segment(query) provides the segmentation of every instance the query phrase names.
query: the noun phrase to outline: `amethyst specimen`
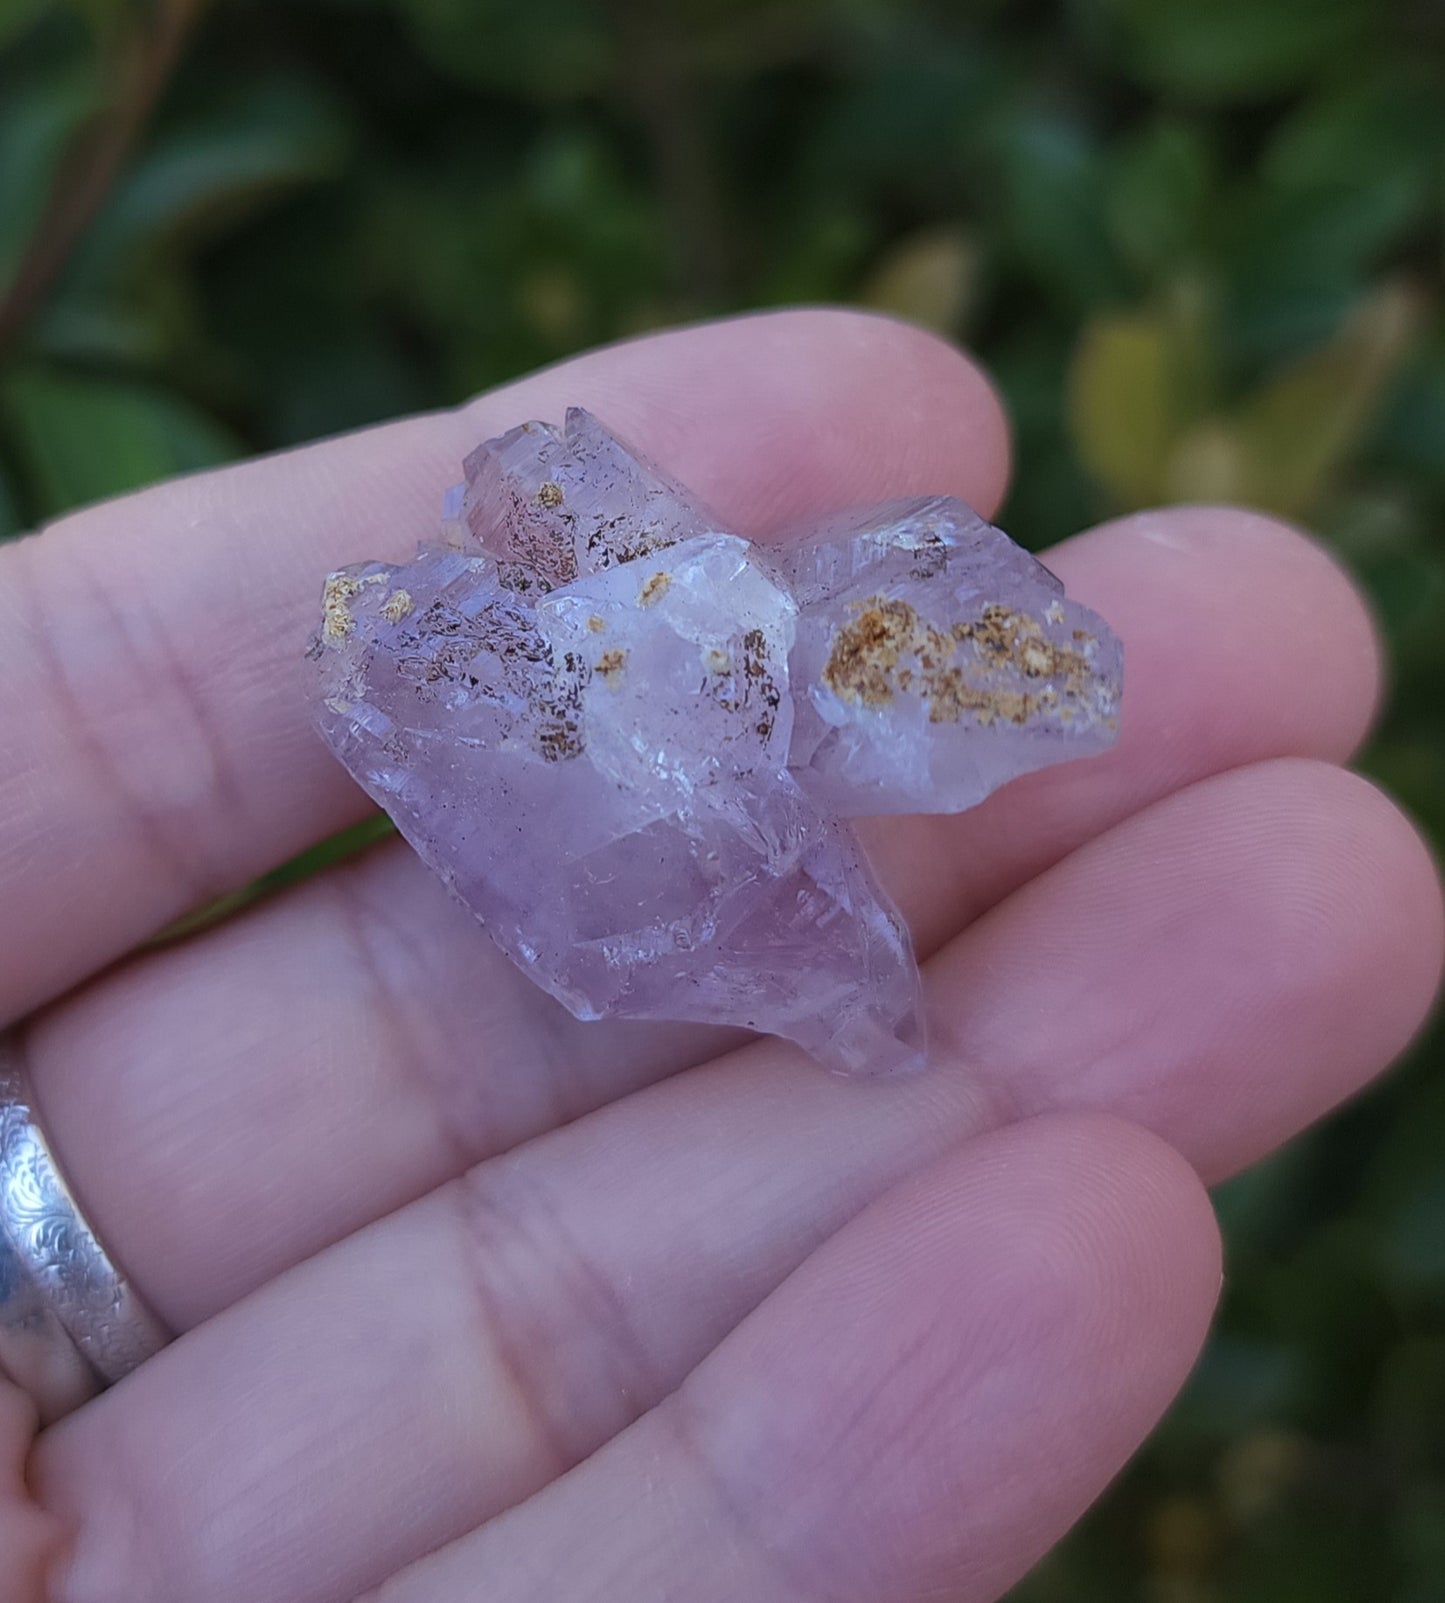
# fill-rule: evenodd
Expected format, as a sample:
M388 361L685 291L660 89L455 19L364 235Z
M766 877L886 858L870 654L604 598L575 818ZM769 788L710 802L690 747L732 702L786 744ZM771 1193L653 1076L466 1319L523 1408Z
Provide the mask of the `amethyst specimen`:
M1112 744L1121 686L1121 647L1100 619L1067 598L1050 572L956 499L918 499L838 515L762 550L729 532L703 505L576 408L561 429L529 422L471 453L440 532L409 564L358 563L328 578L314 654L320 661L320 728L331 749L512 958L580 1018L614 1015L735 1023L793 1038L831 1068L878 1073L918 1060L921 1048L919 978L907 933L841 818L852 814L962 811L1014 776Z

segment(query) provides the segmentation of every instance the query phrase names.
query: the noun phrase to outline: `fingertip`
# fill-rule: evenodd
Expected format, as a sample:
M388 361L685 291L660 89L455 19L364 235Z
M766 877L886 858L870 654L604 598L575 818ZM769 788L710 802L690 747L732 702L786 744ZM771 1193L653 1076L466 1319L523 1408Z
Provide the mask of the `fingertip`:
M1282 757L1212 781L1215 795L1232 797L1239 822L1232 846L1224 829L1216 838L1241 862L1240 889L1251 898L1256 938L1268 957L1284 961L1265 1000L1300 1032L1308 1020L1320 1044L1299 1066L1316 1116L1355 1092L1399 1057L1426 1018L1440 982L1445 933L1439 876L1430 848L1411 819L1370 779L1326 761ZM1293 1132L1300 1115L1292 1108L1287 1126L1263 1116L1264 1094L1255 1099L1251 1146L1230 1163L1235 1168Z
M977 364L955 345L927 330L883 314L838 307L816 306L761 312L659 332L579 358L473 402L464 412L468 434L477 436L514 423L518 405L551 419L572 403L586 406L749 534L760 534L823 511L905 495L953 493L988 514L997 506L1008 480L1008 423L996 392Z
M808 1590L842 1598L994 1598L1075 1520L1142 1440L1182 1384L1204 1339L1220 1283L1219 1237L1207 1196L1190 1166L1157 1137L1106 1114L1042 1116L977 1138L886 1195L834 1238L681 1391L674 1403L761 1541ZM741 1375L751 1377L749 1401L739 1393Z
M1384 681L1384 652L1380 635L1365 595L1343 564L1321 541L1293 522L1247 507L1201 503L1143 510L1105 523L1058 549L1048 560L1068 582L1077 568L1079 598L1087 601L1094 585L1112 598L1126 573L1151 576L1158 582L1139 586L1142 593L1155 593L1166 579L1184 606L1206 609L1217 643L1247 662L1260 660L1259 630L1291 643L1291 682L1254 684L1252 702L1238 707L1240 716L1262 717L1273 706L1293 710L1294 751L1344 761L1358 749L1376 718ZM1131 619L1113 603L1128 645L1128 625L1142 631L1169 627L1169 619ZM1268 615L1262 615L1259 597L1269 597Z
M778 315L796 318L805 344L848 350L860 383L869 372L878 375L877 426L887 453L920 488L918 493L954 493L988 517L1000 506L1009 481L1012 459L1011 428L1002 396L986 369L959 345L934 330L892 314L839 307L812 307Z
M1106 1107L1160 1132L1212 1183L1260 1157L1367 1084L1403 1051L1425 1017L1439 982L1444 940L1439 882L1428 851L1411 822L1371 783L1327 761L1281 756L1235 768L1187 786L1099 836L1004 902L957 940L934 970L956 975L948 1053L1017 1112ZM987 985L970 982L987 950Z
M1103 1328L1110 1310L1124 1311L1143 1305L1171 1314L1175 1343L1198 1350L1218 1291L1222 1247L1212 1203L1195 1169L1172 1145L1143 1126L1105 1111L1046 1112L977 1139L953 1160L969 1188L997 1186L1010 1197L1010 1257L1015 1263L1028 1258L1030 1241L1047 1249L1026 1271L1038 1281L1033 1299L1043 1307L1048 1279L1060 1270L1057 1301L1078 1305L1095 1304ZM1121 1325L1116 1334L1128 1342L1134 1335Z
M953 493L987 516L995 514L1004 497L1011 473L1012 439L1007 411L993 379L977 360L956 343L935 331L892 314L839 307L812 307L776 315L796 318L804 347L846 349L860 388L876 375L875 393L858 397L870 405L880 461L897 462L901 477L915 487L911 493ZM825 504L844 506L850 503L841 497Z
M1353 981L1358 994L1363 974L1374 1005L1368 1011L1384 1025L1376 1050L1384 1064L1399 1056L1427 1018L1439 993L1445 962L1445 898L1433 847L1413 820L1380 785L1362 774L1315 763L1321 796L1332 797L1341 817L1340 846L1330 860L1340 880L1336 904L1354 916L1339 919L1335 958L1342 985Z

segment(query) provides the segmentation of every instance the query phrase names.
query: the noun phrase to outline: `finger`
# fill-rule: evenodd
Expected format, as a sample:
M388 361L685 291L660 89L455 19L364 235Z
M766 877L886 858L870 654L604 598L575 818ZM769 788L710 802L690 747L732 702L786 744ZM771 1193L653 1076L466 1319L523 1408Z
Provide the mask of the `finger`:
M0 1379L0 1551L5 1563L0 1575L0 1599L5 1603L45 1603L45 1573L58 1553L63 1532L59 1520L37 1507L26 1481L26 1461L38 1426L35 1405L17 1388Z
M412 858L398 847L315 883L229 926L116 974L30 1030L31 1071L52 1137L114 1248L178 1324L191 1324L288 1266L476 1162L709 1054L717 1033L639 1024L578 1025L522 978ZM1284 526L1246 513L1184 509L1108 525L1061 547L1048 558L1124 635L1130 668L1123 737L1111 754L1012 785L986 806L955 818L889 820L870 846L926 954L983 909L1088 838L1185 782L1279 752L1339 756L1361 736L1377 684L1369 625L1354 591L1318 549ZM189 1200L183 1212L168 1205L178 1187Z
M1090 1120L1028 1125L980 1141L885 1198L819 1250L664 1403L585 1465L507 1515L400 1574L374 1594L373 1603L447 1603L482 1586L499 1603L582 1595L603 1600L786 1603L822 1596L839 1603L989 1602L1014 1582L1065 1532L1123 1465L1180 1386L1201 1345L1219 1283L1218 1243L1206 1196L1177 1156L1126 1128Z
M747 531L799 517L820 506L926 491L949 491L991 508L1006 476L1005 422L987 383L959 352L917 329L861 313L808 311L758 316L664 334L590 354L448 413L424 417L173 484L73 515L43 535L0 552L0 870L7 905L0 965L0 1017L17 1013L70 984L186 909L249 878L354 818L368 805L311 731L303 648L327 569L368 556L402 558L437 520L441 493L477 441L533 416L555 417L569 404L586 404Z
M332 1248L203 1326L67 1426L66 1475L81 1475L95 1566L161 1563L125 1545L167 1506L177 1595L202 1574L244 1574L249 1552L265 1543L365 1585L347 1565L396 1564L477 1524L585 1458L660 1400L817 1245L913 1168L1010 1117L1014 1077L1033 1105L1079 1110L1141 1108L1186 1155L1223 1165L1307 1120L1377 1070L1419 1020L1439 961L1440 913L1414 833L1366 785L1324 765L1287 761L1216 777L1132 819L1003 904L929 965L930 990L950 1056L931 1072L897 1082L849 1082L826 1076L774 1041L673 1079L530 1143ZM221 1440L229 1453L180 1485L163 1467L182 1444ZM1119 901L1111 891L1131 839L1141 865ZM1225 1149L1215 1101L1242 1120ZM1166 996L1159 989L1155 948L1173 951ZM1004 1020L1019 1021L1023 1049L997 1039ZM1106 911L1110 945L1084 938ZM1080 1022L1069 1011L1079 994L1092 1000ZM1017 1054L981 1062L982 1048Z
M896 1585L879 1588L885 1561L972 1551L991 1579L1051 1539L1116 1468L1180 1381L1200 1340L1219 1273L1208 1207L1184 1165L1144 1136L1100 1120L1033 1126L981 1141L883 1205L832 1242L692 1379L681 1396L555 1489L444 1559L434 1596L530 1597L530 1578L551 1567L551 1596L581 1594L569 1543L607 1515L599 1481L627 1488L651 1460L664 1496L691 1512L698 1487L670 1432L682 1425L726 1482L756 1470L759 1496L782 1493L776 1509L807 1544L787 1551L827 1596L827 1555L810 1547L838 1519L878 1498L868 1545L847 1552L850 1533L834 1530L839 1581L853 1569L876 1589L859 1596L909 1597ZM263 1595L280 1603L338 1601L436 1540L443 1527L426 1498L363 1497L364 1545L324 1503L256 1531L238 1568L223 1518L177 1552L172 1534L192 1528L184 1492L214 1455L172 1438L165 1409L148 1452L160 1463L179 1449L189 1473L148 1486L162 1501L120 1508L103 1464L129 1460L135 1444L109 1435L125 1391L198 1395L213 1382L196 1346L183 1343L99 1404L48 1434L36 1460L41 1496L79 1532L73 1562L58 1586L54 1603L89 1603L115 1593L205 1603ZM309 1430L335 1431L337 1459L374 1451L374 1429L435 1430L445 1415L404 1421L384 1395L347 1403L301 1388L290 1400ZM657 1526L640 1483L625 1525L667 1542L650 1573L619 1566L617 1597L667 1596L673 1533ZM252 1469L254 1486L287 1483L288 1439L242 1432L206 1438ZM761 1576L725 1571L723 1596L767 1599ZM1024 1492L1016 1475L1044 1445L1055 1467ZM932 1480L942 1476L893 1544L877 1540ZM711 1506L707 1523L751 1559L754 1547ZM693 1584L720 1560L703 1543ZM232 1372L232 1396L263 1382ZM382 1322L364 1309L361 1342ZM336 1358L343 1368L353 1346L348 1334ZM456 1586L458 1554L469 1579ZM756 1534L782 1541L782 1526Z
M950 1000L941 1025L943 1054L971 1066L976 1090L1017 1115L1058 1108L1101 1107L1154 1129L1182 1151L1210 1184L1252 1163L1353 1093L1403 1051L1428 1012L1438 985L1444 944L1440 883L1428 848L1407 819L1372 784L1347 771L1315 763L1280 761L1220 776L1170 799L1077 854L1044 879L1025 887L951 945L935 965L934 983Z

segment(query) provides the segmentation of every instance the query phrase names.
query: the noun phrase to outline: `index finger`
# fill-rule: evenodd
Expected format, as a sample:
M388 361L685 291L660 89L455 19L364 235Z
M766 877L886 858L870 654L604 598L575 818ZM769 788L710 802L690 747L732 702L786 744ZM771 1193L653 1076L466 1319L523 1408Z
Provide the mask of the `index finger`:
M1006 423L989 385L961 353L932 336L886 318L812 309L687 328L596 351L446 413L428 415L155 488L71 515L41 535L0 551L0 753L0 1022L58 993L186 911L246 881L361 816L369 805L312 733L301 653L325 572L350 560L403 557L437 519L442 491L476 443L531 417L556 418L569 403L588 406L746 532L757 532L821 509L919 492L956 493L987 513L998 501L1007 472Z

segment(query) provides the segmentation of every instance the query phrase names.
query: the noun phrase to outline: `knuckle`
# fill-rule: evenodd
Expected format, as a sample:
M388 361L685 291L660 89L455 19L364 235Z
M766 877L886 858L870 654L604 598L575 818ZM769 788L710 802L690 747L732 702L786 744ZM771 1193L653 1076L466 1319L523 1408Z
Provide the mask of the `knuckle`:
M647 1409L662 1393L645 1344L631 1322L623 1291L586 1247L523 1153L479 1166L455 1185L454 1193L481 1342L498 1364L505 1383L556 1473L574 1465Z
M119 584L73 552L64 567L39 560L46 542L31 539L19 545L14 575L34 652L37 700L49 713L36 722L58 736L69 761L114 803L121 830L194 902L208 898L223 887L206 844L227 835L235 818L234 785L197 685L165 634L160 613L141 591L120 593Z

